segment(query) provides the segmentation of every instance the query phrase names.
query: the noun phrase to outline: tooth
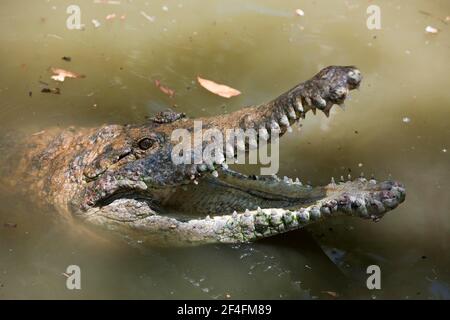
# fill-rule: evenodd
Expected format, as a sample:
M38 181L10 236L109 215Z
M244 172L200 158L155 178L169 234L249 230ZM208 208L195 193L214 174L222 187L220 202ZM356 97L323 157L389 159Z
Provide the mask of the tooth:
M305 101L308 106L311 107L312 107L312 103L310 98L309 97L305 97Z
M333 176L331 179L331 185L335 185L335 183L336 185L335 180Z
M300 209L300 211L296 213L298 217L301 222L308 222L310 218L310 216L309 211L308 211L304 209Z
M233 211L232 216L234 218L236 218L238 214L237 215L237 211Z
M293 184L293 181L290 177L288 181L289 184Z
M345 182L344 178L341 174L340 180L341 182Z
M301 186L301 183L298 177L295 179L295 184L300 184Z
M304 111L303 105L302 104L301 97L297 97L296 100L296 108L298 112L303 113Z
M201 164L198 166L198 170L201 172L203 172L207 170L207 165L205 164Z
M228 164L224 163L221 164L223 165L221 165L224 170L227 170L228 168Z
M287 132L291 133L293 130L291 126L287 127Z
M315 96L314 98L314 102L316 106L320 109L321 109L325 108L327 104L326 100L325 100L320 96Z
M339 99L345 98L349 92L349 90L345 87L340 87L335 90L335 94L339 97Z
M322 110L322 111L328 119L330 112L329 108L328 110Z
M321 216L320 209L316 207L312 207L314 208L311 208L310 213L311 219L316 220L320 219Z
M286 115L283 115L280 119L279 121L281 125L285 126L289 126L289 121Z
M208 221L212 219L211 218L208 214L205 219Z
M320 208L321 213L326 216L327 216L331 214L331 212L330 208L324 206Z
M271 129L276 131L280 130L280 127L278 123L274 120L271 122Z
M286 176L284 176L283 179L284 182L287 183L289 182L289 178Z
M290 119L295 120L297 119L297 117L294 109L290 106L289 108L288 106L288 115Z
M352 174L347 174L349 175L347 177L350 182L352 178L351 175Z
M268 129L262 128L260 128L259 131L259 136L265 141L267 141L269 138L269 134L267 130Z

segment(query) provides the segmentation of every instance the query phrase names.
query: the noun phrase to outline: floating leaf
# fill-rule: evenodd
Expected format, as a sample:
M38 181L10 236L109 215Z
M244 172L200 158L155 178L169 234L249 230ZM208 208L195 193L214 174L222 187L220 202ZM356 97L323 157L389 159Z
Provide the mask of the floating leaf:
M216 83L210 80L204 79L198 76L197 79L200 85L209 91L213 93L222 97L229 98L233 97L241 94L241 92L235 89L225 85Z
M66 79L64 78L73 78L75 79L80 78L84 78L85 76L77 73L62 69L58 68L53 68L52 66L51 71L54 75L50 77L53 79L53 80L62 82Z
M116 18L116 14L114 13L110 14L109 13L106 17L106 20L111 20Z
M174 96L175 92L175 91L166 86L162 85L159 79L154 81L156 87L160 89L163 93L167 95L171 98Z

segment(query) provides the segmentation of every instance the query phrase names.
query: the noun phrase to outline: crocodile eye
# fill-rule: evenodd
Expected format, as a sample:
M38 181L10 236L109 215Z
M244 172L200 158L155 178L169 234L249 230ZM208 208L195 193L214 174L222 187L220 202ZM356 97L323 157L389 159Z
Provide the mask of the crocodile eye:
M147 150L152 147L153 143L153 141L151 139L147 138L142 138L138 143L139 148L143 150Z

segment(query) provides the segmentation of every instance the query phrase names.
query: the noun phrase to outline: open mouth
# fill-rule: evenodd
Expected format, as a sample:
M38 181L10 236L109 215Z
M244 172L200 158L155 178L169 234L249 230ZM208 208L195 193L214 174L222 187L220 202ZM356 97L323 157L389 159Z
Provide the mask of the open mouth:
M154 202L154 190L151 190L152 197L148 195L148 191L136 190L123 190L97 203L84 218L90 222L100 225L136 241L145 242L183 245L216 242L228 243L247 242L301 228L313 222L336 216L344 215L377 221L405 200L405 189L401 184L393 181L378 182L373 179L368 180L361 178L350 181L332 182L325 186L313 187L288 178L247 176L227 169L221 169L218 178L208 173L196 184L178 187L165 191L164 201Z
M113 190L104 194L92 190L96 200L89 205L83 218L91 223L102 226L138 241L186 244L195 244L216 242L227 243L247 242L301 228L313 222L340 215L352 216L375 221L380 220L384 215L405 200L405 189L400 183L392 181L378 182L374 179L360 178L353 180L337 182L333 180L328 185L313 187L289 178L280 179L275 176L249 176L230 170L223 162L223 153L218 162L198 165L184 165L170 166L166 156L154 156L150 154L120 171L105 176L98 182L99 190ZM342 105L350 90L358 88L362 77L358 69L354 67L326 67L310 80L299 85L267 104L240 110L232 114L204 120L208 126L224 130L231 125L242 129L259 128L259 138L269 143L273 132L277 131L281 135L290 130L290 125L305 117L306 112L320 110L327 116L334 105ZM247 152L253 147L261 147L260 143L247 140L240 144L221 147L219 152L241 150ZM186 121L155 128L155 132L169 132L176 128L192 127L192 122ZM129 178L117 180L125 172ZM104 188L111 185L115 188Z

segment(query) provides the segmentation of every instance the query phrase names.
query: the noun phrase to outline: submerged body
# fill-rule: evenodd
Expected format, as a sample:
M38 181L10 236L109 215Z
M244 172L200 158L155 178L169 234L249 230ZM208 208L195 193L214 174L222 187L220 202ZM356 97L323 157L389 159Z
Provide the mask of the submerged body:
M401 184L391 181L383 182L361 179L315 187L307 186L289 179L281 180L276 177L247 176L227 169L223 164L223 157L205 164L175 164L170 157L175 145L170 136L175 129L193 130L193 121L180 114L168 112L160 114L142 125L106 125L99 128L54 128L21 138L15 137L14 147L8 148L8 167L2 165L2 187L22 192L33 202L53 207L59 215L68 219L80 219L88 224L104 227L130 240L155 244L181 245L220 242L230 243L250 241L300 228L314 221L342 214L377 220L404 200L406 192ZM245 141L240 146L228 140L222 149L223 154L240 149L245 151L260 146L261 140L269 144L274 132L282 136L293 123L304 119L307 112L319 109L327 115L334 104L342 105L349 91L358 87L361 80L360 71L353 67L333 67L324 69L310 80L300 84L267 104L245 108L230 114L200 119L206 128L213 128L223 132L232 128L253 129L258 133L258 141ZM206 146L201 143L195 147L203 150ZM193 217L192 212L201 217Z

